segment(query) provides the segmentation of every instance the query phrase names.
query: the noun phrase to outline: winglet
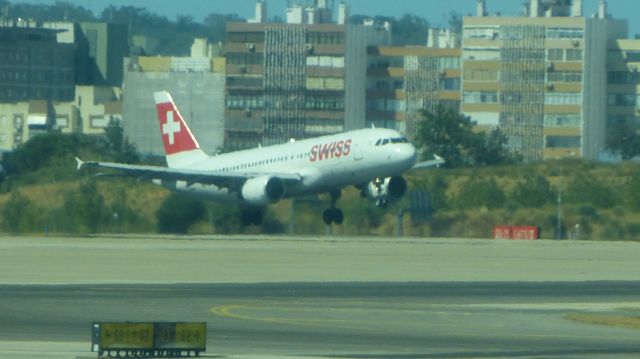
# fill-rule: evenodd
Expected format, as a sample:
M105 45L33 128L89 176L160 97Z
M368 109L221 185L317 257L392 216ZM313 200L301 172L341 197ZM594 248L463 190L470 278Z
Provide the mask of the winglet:
M75 157L75 159L77 163L77 171L80 171L83 166L84 163L85 162L80 159L81 158Z
M438 167L446 161L441 157L435 154L434 155L435 159L416 163L412 168L413 169L425 168L430 167L434 167L432 166Z

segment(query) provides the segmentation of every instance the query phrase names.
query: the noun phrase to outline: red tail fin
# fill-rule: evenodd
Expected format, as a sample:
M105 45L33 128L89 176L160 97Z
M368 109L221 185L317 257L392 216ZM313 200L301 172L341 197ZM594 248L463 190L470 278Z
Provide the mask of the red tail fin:
M158 117L162 134L162 138L166 155L171 155L200 148L199 144L184 121L173 100L170 94L164 91L154 93L155 100Z

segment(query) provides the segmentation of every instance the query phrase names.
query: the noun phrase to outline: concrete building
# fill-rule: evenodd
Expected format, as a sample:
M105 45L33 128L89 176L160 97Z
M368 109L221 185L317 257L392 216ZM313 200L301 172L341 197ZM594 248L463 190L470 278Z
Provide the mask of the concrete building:
M17 23L12 26L0 26L0 102L11 103L32 100L63 101L71 101L74 97L74 56L75 46L70 43L61 43L57 41L58 30L27 26Z
M141 57L128 59L124 78L123 119L125 134L136 146L139 152L146 155L164 155L153 95L155 91L165 90L170 92L185 120L196 135L202 149L209 154L214 154L224 148L224 116L225 60L221 58L200 57Z
M78 112L77 122L74 126L74 132L99 135L104 133L104 130L111 120L122 122L122 91L120 87L96 86L76 86L76 99L74 104L77 108Z
M636 128L636 130L640 130L640 40L624 39L609 41L607 60L607 120L610 125L623 123Z
M459 111L461 103L461 50L454 34L431 30L428 43L432 46L411 46L407 47L375 46L368 47L367 88L367 122L379 127L391 128L399 130L411 138L415 135L418 121L422 118L421 110L433 111L440 105Z
M41 100L32 100L23 102L9 103L0 103L0 152L12 151L19 145L25 142L30 138L38 134L45 133L51 130L56 130L65 133L75 132L75 126L78 122L79 112L72 102L63 102L53 103L49 101Z
M111 86L121 86L123 81L123 61L129 54L128 30L126 25L109 23L97 23L82 22L74 24L75 40L77 47L75 60L76 72L76 83L80 85Z
M509 149L522 155L526 161L572 156L596 159L605 148L605 134L607 107L607 43L627 36L627 22L607 18L605 1L601 1L597 16L590 18L582 17L582 5L580 1L549 1L531 0L523 17L486 16L485 1L479 1L478 16L464 17L462 47L463 73L463 100L462 111L476 121L481 128L499 127L507 135Z
M305 138L364 127L366 115L365 110L367 46L388 43L390 38L389 29L382 27L334 23L332 10L326 1L316 0L313 6L295 5L287 10L287 24L253 22L249 23L231 22L227 24L228 35L225 53L227 59L225 124L226 142L229 148L244 148L264 144L280 143L292 138ZM338 19L345 20L348 13L347 5L341 4Z

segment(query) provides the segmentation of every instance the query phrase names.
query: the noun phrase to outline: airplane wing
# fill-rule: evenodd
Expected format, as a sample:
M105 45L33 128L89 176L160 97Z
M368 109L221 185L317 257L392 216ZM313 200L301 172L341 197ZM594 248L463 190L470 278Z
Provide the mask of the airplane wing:
M435 155L433 156L436 157L432 160L418 162L411 168L413 169L426 168L436 166L436 167L446 162L445 161L441 156Z
M76 157L78 171L84 168L100 168L116 170L126 177L135 177L142 180L151 179L158 179L170 181L185 181L189 183L193 183L212 184L221 187L230 188L234 187L240 182L250 178L268 175L274 176L288 182L297 182L301 180L301 175L294 173L266 173L219 171L204 171L185 169L170 168L157 166L139 165L134 165L110 162L83 161Z

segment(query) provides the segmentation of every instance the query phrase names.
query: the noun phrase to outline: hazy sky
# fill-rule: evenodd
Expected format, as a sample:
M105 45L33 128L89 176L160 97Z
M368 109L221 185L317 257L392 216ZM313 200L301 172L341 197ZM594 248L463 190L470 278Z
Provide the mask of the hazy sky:
M198 22L208 13L235 13L245 18L252 17L254 12L255 0L69 0L70 2L84 6L99 14L103 8L111 4L118 6L126 5L139 7L143 7L172 19L178 14L192 15ZM406 13L410 13L426 18L435 26L441 26L446 25L446 17L452 10L464 14L475 13L476 0L344 0L351 6L351 14L401 16ZM615 19L628 19L630 27L630 36L640 32L640 21L637 17L640 12L640 0L608 0L609 12ZM490 13L500 12L504 16L518 15L522 7L522 0L487 0L488 9ZM297 1L305 2L309 0L267 0L268 8L268 16L278 15L284 18L284 10L288 2ZM583 10L585 15L591 15L597 11L598 0L583 0ZM10 0L15 3L39 3L52 4L57 0ZM340 0L333 0L337 7Z

